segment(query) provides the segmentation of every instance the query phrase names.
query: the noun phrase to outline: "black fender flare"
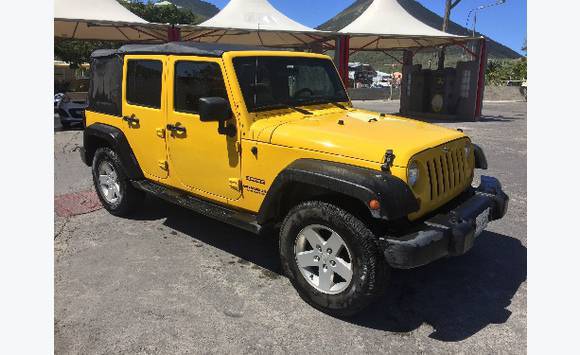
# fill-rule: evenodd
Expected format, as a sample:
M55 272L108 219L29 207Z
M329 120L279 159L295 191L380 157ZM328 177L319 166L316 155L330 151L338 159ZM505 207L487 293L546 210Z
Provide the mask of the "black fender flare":
M418 210L419 204L409 186L402 180L388 173L376 170L341 163L312 159L299 159L293 162L278 174L267 193L258 213L257 219L258 223L263 224L276 219L280 204L285 190L292 183L300 183L322 188L351 197L360 201L367 207L374 218L389 220L396 220ZM374 199L380 201L380 209L372 210L369 206L369 202Z
M144 179L143 173L128 141L126 137L122 131L116 127L100 123L95 123L85 128L83 135L83 147L81 150L81 158L86 165L91 166L94 155L97 149L105 145L114 150L119 156L123 166L124 171L128 178L132 180L137 180Z
M487 170L488 166L487 160L482 148L479 145L471 143L474 150L475 166L475 168L480 169Z

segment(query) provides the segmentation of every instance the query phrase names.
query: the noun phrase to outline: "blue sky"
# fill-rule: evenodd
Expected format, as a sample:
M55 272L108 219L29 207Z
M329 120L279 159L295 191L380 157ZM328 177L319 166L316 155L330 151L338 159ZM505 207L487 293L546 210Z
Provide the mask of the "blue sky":
M477 22L477 31L521 53L521 48L527 33L527 0L507 0L505 4L488 8L479 12ZM273 6L291 18L307 26L314 27L326 21L351 4L355 0L270 0ZM497 0L463 0L452 11L451 19L460 25L465 26L469 10L478 6L493 3ZM417 0L424 6L442 16L444 9L445 0ZM229 0L205 0L221 8L227 4ZM468 27L472 27L471 21Z

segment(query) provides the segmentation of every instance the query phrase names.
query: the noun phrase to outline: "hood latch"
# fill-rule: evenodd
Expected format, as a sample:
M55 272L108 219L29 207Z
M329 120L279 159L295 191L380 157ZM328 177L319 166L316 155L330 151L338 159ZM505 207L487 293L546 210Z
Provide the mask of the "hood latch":
M385 154L384 157L384 162L381 166L381 170L384 172L391 173L390 168L393 166L394 160L396 157L394 154L392 149L388 149Z

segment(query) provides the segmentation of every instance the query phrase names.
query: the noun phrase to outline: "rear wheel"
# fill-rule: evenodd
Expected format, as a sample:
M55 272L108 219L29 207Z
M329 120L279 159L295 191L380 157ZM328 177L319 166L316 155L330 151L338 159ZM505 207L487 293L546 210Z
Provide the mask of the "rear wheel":
M374 235L360 220L351 214L331 204L317 201L311 201L300 204L290 211L283 223L280 234L280 251L283 270L304 300L321 311L336 316L348 316L356 314L368 305L381 294L386 284L389 271L383 256L380 252Z
M136 209L141 203L144 197L144 192L136 189L130 182L123 171L121 163L117 153L109 148L99 148L95 153L92 166L93 181L99 198L105 209L107 209L111 214L119 216L124 216L128 215Z

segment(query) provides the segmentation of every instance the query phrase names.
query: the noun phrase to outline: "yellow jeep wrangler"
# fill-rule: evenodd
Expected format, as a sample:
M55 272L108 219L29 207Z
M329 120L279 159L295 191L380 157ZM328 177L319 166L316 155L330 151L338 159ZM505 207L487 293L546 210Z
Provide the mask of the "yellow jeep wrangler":
M98 50L92 54L89 98L81 157L92 169L95 188L104 207L113 215L127 215L140 205L147 192L202 214L253 232L279 230L279 248L282 269L303 299L316 308L335 316L348 316L358 312L380 294L386 284L390 268L414 268L443 257L465 254L489 221L504 217L509 200L496 178L483 176L478 187L471 187L475 168L487 168L483 151L461 132L405 118L353 108L331 59L324 55L225 45L174 42L158 45L126 45L116 50Z

